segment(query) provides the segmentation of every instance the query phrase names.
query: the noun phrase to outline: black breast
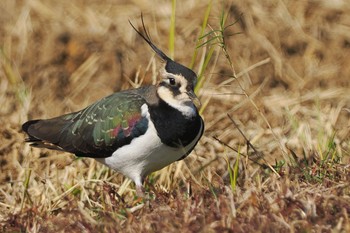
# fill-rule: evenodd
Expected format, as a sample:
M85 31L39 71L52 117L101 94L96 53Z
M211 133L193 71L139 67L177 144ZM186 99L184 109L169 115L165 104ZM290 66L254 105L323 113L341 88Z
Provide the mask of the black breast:
M202 121L198 113L194 117L190 118L186 118L181 112L171 107L161 100L158 105L154 106L150 106L150 117L154 124L157 131L158 135L163 143L171 147L177 147L186 146L192 142L197 136L201 131L201 127Z

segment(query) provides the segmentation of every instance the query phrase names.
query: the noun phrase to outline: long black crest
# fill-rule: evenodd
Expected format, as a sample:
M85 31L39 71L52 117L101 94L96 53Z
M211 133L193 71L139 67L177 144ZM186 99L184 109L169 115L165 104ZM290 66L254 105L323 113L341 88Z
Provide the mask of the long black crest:
M158 56L166 62L165 69L168 72L174 74L179 74L186 78L191 84L192 82L192 88L195 86L197 77L195 73L190 69L186 67L181 64L176 62L171 59L166 55L158 48L153 44L145 26L142 14L141 13L141 18L143 30L144 33L142 33L138 30L137 30L133 24L129 21L130 24L133 28L150 46L157 54Z
M162 59L167 62L172 60L157 47L153 44L145 26L144 19L143 21L143 16L141 13L141 18L143 30L144 34L142 33L138 30L136 28L131 22L129 19L129 22L130 24L137 33L144 39L157 54Z

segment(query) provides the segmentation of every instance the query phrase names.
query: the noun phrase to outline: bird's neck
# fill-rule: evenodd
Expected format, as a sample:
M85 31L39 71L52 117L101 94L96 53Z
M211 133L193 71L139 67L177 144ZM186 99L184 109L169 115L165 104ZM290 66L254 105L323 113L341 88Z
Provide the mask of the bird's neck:
M186 116L176 108L161 100L158 105L150 107L150 116L154 124L158 134L161 139L163 143L167 144L168 146L177 147L180 145L185 146L189 144L197 135L200 130L201 124L201 119L195 107L194 109L194 113L192 117Z

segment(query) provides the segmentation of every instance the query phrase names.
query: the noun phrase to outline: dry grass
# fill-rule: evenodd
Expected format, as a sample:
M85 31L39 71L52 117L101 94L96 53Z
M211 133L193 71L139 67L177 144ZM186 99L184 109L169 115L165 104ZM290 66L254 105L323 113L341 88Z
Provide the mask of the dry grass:
M27 119L51 117L81 108L94 101L113 92L146 83L154 82L159 62L147 46L130 27L128 20L138 24L142 11L154 42L167 53L172 8L170 1L159 1L152 6L146 1L46 1L39 0L23 1L3 0L0 4L0 62L0 124L0 231L7 232L145 232L151 231L184 232L350 232L350 135L349 131L350 121L350 2L345 0L331 1L227 1L225 6L213 0L206 33L219 28L220 18L223 12L228 14L226 25L241 19L224 32L224 50L217 44L199 47L194 69L199 74L211 49L213 54L203 74L204 82L198 93L203 103L203 114L207 131L190 157L149 176L147 186L153 198L146 202L134 198L133 184L120 175L89 159L77 159L67 154L29 148L23 141L24 137L19 126ZM207 5L205 1L189 0L184 3L177 2L174 54L176 60L188 66L196 47ZM238 128L243 132L249 142L243 137Z

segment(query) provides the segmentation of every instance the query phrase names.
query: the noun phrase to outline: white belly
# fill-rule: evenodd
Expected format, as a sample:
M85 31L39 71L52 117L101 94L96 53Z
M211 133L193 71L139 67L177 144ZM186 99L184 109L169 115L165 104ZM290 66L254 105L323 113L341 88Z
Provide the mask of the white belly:
M142 105L142 115L145 115L149 119L148 128L145 134L132 140L130 144L122 147L117 150L109 157L97 159L100 162L115 170L120 172L134 181L138 185L142 185L142 179L153 171L159 170L168 165L178 160L192 148L199 139L200 134L188 145L186 147L178 148L173 148L163 144L158 136L154 125L150 119L147 105Z

